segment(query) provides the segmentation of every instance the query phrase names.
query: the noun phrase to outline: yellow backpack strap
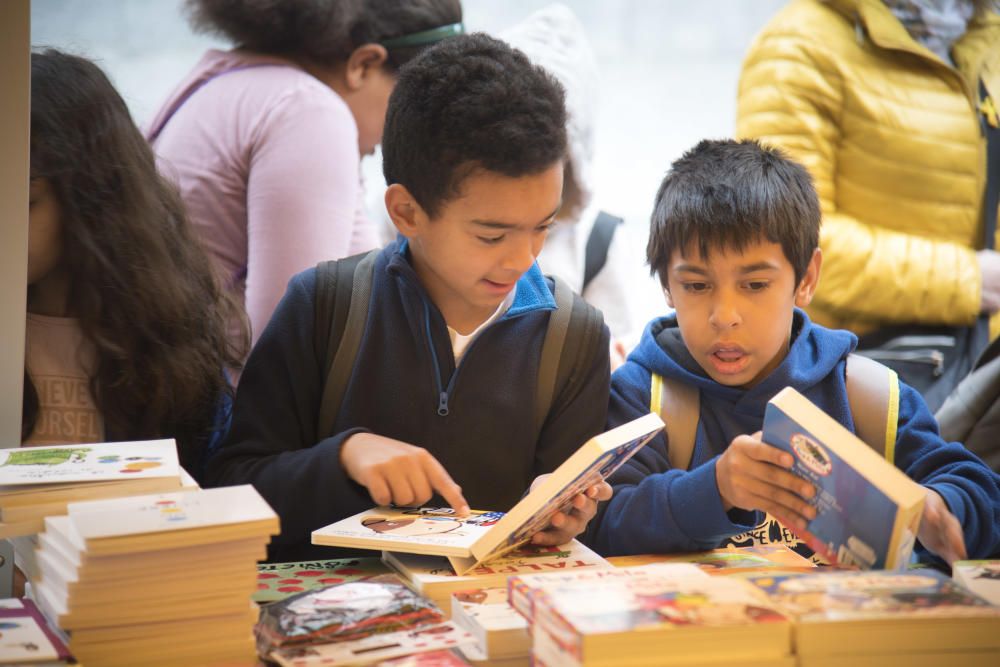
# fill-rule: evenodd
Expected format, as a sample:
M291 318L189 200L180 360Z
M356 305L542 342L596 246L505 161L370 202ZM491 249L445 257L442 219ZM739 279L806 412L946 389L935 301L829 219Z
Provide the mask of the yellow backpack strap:
M897 432L899 404L899 383L897 373L877 361L861 355L852 353L848 355L846 362L846 384L848 401L857 436L889 462L894 464L894 451Z
M650 410L658 414L665 423L668 447L668 457L671 467L675 469L687 470L691 463L699 418L699 391L695 388L671 379L666 379L656 373L651 375L651 389Z

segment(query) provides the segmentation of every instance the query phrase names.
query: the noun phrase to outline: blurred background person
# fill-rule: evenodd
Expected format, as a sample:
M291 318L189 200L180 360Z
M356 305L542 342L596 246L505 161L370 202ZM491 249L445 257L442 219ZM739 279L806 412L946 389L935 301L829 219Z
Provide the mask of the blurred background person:
M429 45L462 31L459 0L203 0L189 0L186 5L194 29L223 35L236 47L229 51L210 49L167 99L149 125L148 134L163 173L178 184L192 220L230 292L246 309L254 342L263 329L292 275L323 260L344 257L377 246L376 232L364 213L360 160L380 143L386 107L399 67Z
M641 245L630 248L623 234L617 234L621 219L601 210L596 196L597 186L594 167L595 125L599 101L600 84L598 67L584 28L578 19L566 5L556 3L533 13L514 26L497 35L526 54L532 62L542 67L556 78L566 90L568 153L565 167L562 205L537 260L543 272L559 276L589 302L601 310L612 335L612 370L624 361L626 345L630 348L638 338L633 316L627 267L641 262Z
M22 444L31 445L176 438L180 464L200 482L204 464L226 432L232 401L224 370L238 366L246 348L245 336L239 340L227 339L226 324L236 307L217 284L206 255L187 220L175 189L157 173L154 157L125 104L103 72L89 60L51 49L31 55L31 120L28 290Z
M985 205L987 176L986 137L997 133L997 98L1000 93L1000 20L994 2L965 0L795 0L775 16L753 42L745 59L739 86L737 136L758 138L785 149L808 168L815 180L823 211L821 246L824 256L824 276L809 312L814 320L826 326L848 328L861 335L860 348L896 369L905 381L921 390L934 410L971 364L980 348L1000 331L1000 255L995 250L996 198Z

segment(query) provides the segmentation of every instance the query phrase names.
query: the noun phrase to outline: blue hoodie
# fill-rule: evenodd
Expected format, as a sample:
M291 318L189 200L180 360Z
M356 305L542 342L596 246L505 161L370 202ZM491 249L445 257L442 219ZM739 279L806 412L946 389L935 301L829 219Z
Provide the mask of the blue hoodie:
M815 326L801 309L795 311L789 354L773 372L749 390L715 383L700 367L684 346L674 315L651 321L637 347L613 377L607 427L615 427L649 412L651 372L700 389L700 418L690 467L688 471L669 468L665 433L658 436L610 478L615 493L588 528L588 542L603 555L680 552L712 549L762 524L764 513L735 509L725 512L716 479L716 461L736 436L761 430L767 401L787 385L795 388L847 428L854 431L846 394L845 359L858 342L852 333ZM895 465L912 479L938 492L962 524L969 558L985 558L1000 551L1000 477L960 444L945 442L938 433L937 424L918 392L901 382ZM785 541L790 535L772 535L772 541ZM926 555L918 543L918 556Z

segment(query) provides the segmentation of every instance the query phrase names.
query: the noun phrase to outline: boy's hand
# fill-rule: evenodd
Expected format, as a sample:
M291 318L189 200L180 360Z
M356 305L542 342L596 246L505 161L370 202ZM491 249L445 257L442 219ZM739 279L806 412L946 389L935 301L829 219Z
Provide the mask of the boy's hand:
M759 431L752 435L737 436L716 462L716 477L724 507L727 511L734 507L746 510L758 510L768 512L791 527L805 529L807 522L816 516L816 510L805 500L813 497L815 490L811 484L788 471L794 464L794 459L790 454L763 442Z
M609 500L612 496L612 486L602 481L574 497L568 511L555 513L550 520L549 526L532 537L531 543L540 546L558 546L568 542L584 531L587 525L596 513L598 502ZM549 475L545 474L537 477L532 484L532 488Z
M461 492L461 488L453 481L444 468L427 450L393 439L369 433L359 433L349 437L342 445L340 456L342 465L351 479L366 487L376 505L419 506L429 501L435 491L460 515L468 515L469 507Z
M917 537L921 544L930 551L945 560L950 567L955 560L965 560L966 552L962 527L959 521L950 511L941 496L931 489L926 489L927 495Z

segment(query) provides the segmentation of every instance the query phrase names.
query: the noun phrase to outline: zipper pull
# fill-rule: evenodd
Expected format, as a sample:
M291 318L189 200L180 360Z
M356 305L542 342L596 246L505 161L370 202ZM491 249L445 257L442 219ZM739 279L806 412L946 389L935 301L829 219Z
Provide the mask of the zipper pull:
M449 412L448 401L448 396L447 392L442 391L439 395L439 403L437 411L438 415L443 417L448 416Z

